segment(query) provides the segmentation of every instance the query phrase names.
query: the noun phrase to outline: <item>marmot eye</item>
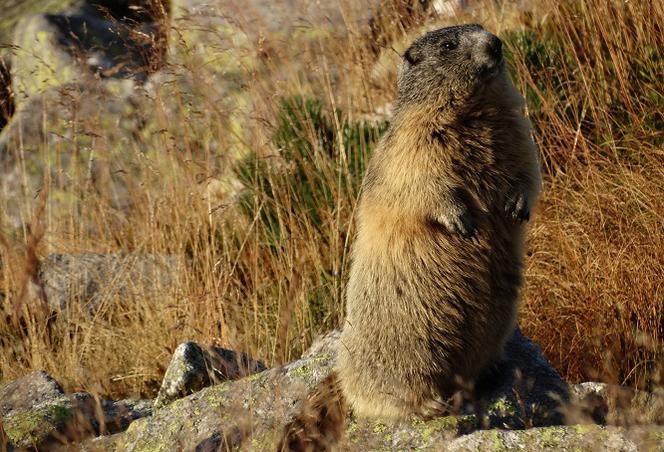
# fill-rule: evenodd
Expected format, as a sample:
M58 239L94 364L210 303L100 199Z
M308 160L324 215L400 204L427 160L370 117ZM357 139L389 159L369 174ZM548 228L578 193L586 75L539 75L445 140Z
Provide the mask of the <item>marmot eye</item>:
M457 47L457 43L453 41L446 41L442 43L442 47L447 50L452 50L456 48Z

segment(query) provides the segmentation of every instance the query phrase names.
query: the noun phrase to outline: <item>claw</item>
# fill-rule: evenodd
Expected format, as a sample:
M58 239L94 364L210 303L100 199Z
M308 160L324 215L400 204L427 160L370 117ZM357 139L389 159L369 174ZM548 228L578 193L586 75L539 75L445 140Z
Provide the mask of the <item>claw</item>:
M425 420L429 420L447 415L453 410L449 403L441 399L432 399L424 402L421 406L417 414L418 418Z
M525 221L529 221L530 217L530 213L528 204L526 196L524 193L517 193L508 199L505 204L504 209L508 217L512 219L515 222L522 223Z
M455 218L451 221L443 222L448 228L449 231L460 235L465 238L473 238L476 234L476 228L473 221L467 213L466 215L462 215Z

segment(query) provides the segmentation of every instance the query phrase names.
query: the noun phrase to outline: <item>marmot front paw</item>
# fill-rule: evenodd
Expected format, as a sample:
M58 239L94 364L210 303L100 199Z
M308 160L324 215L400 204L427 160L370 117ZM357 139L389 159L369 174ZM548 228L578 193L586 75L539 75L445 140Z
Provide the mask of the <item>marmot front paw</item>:
M522 222L530 220L530 209L527 197L524 192L517 192L508 198L505 204L504 208L506 216L516 222Z
M459 213L447 213L439 216L437 220L440 224L444 225L449 232L460 235L467 238L475 235L477 227L471 213L467 211Z

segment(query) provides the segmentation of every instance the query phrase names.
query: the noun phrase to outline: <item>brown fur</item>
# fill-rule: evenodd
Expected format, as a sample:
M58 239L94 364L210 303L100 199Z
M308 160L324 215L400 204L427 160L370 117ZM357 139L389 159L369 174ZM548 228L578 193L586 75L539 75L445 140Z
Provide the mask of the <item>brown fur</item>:
M528 120L523 115L524 103L502 63L499 40L477 26L466 26L437 30L417 40L405 54L393 120L371 160L365 178L356 219L358 231L354 244L346 300L346 319L338 349L335 371L342 393L356 415L397 419L413 414L432 415L444 410L445 400L458 389L471 386L483 370L500 357L503 345L514 329L522 276L523 239L530 206L534 206L540 184L537 154Z
M324 380L301 406L298 413L286 428L277 450L282 452L289 451L314 452L332 450L342 436L345 424L346 410L346 404L342 394L337 376L334 372Z

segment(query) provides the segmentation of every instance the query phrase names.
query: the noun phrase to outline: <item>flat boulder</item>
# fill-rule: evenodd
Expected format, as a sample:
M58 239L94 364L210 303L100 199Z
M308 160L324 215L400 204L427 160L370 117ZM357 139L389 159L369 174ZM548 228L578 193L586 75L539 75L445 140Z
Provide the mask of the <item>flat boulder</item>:
M662 450L664 446L664 427L658 426L624 428L612 426L588 425L574 425L572 426L552 426L513 431L507 430L483 430L459 437L446 444L445 450L450 452L465 451L526 451L530 452L547 451L595 451L616 452L646 450Z
M64 397L64 393L58 382L44 371L36 371L19 379L9 383L0 388L0 417L4 418L16 413L28 411L40 404Z
M153 416L133 422L126 432L96 440L85 446L105 450L127 450L136 451L160 449L208 450L248 447L258 450L269 450L274 446L288 420L298 411L301 400L331 372L339 335L336 330L318 341L302 358L283 367L269 370L241 379L206 388L189 396L176 400L160 409ZM554 425L562 421L560 408L568 398L566 385L533 343L517 330L507 346L505 364L492 374L493 381L486 384L486 392L481 395L485 409L482 413L466 412L425 421L414 419L392 424L366 419L349 418L341 449L360 450L425 448L442 449L462 435L467 435L479 429L511 429Z
M65 394L60 386L53 378L43 371L38 371L0 387L0 423L2 430L0 434L12 449L35 448L39 450L46 450L65 443L80 441L87 438L121 431L127 428L131 422L152 413L152 401L136 400L108 401L86 393ZM0 441L0 446L6 444Z

